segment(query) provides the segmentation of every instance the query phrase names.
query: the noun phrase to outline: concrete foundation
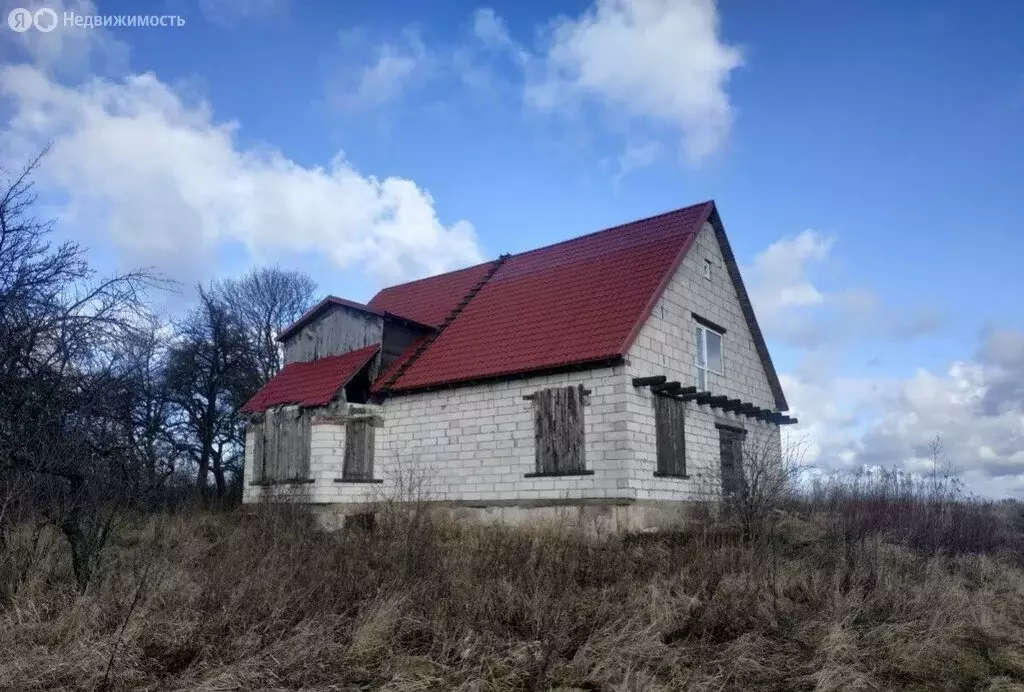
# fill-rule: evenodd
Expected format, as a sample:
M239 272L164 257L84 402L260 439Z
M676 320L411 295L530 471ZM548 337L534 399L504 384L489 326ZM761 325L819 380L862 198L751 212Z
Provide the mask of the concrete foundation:
M556 524L598 535L643 532L656 532L680 526L690 518L699 503L682 501L616 501L598 500L569 501L559 502L514 502L484 505L444 502L367 504L338 504L309 506L319 525L328 530L340 530L350 523L368 521L370 517L385 511L426 510L450 521L467 521L513 525Z

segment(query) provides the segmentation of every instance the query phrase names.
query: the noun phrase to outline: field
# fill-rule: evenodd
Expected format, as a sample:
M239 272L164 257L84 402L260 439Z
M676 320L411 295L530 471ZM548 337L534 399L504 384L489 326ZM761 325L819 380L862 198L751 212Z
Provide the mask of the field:
M25 525L10 534L0 562L0 689L639 690L1024 690L1024 575L1019 506L827 494L792 502L746 528L710 515L657 535L593 538L567 526L502 527L442 522L426 512L381 508L376 527L326 534L300 513L283 509L180 512L127 518L113 536L98 576L80 594L63 543L47 530Z

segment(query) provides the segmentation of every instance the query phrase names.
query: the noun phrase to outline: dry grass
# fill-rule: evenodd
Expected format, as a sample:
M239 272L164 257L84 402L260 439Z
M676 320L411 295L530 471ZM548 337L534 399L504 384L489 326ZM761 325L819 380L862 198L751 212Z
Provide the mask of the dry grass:
M78 593L61 545L42 536L33 550L29 527L9 541L19 560L2 562L0 605L0 689L174 689L501 690L538 689L635 690L733 690L1024 689L1024 586L1019 535L988 506L958 519L975 527L922 542L915 531L892 531L864 520L858 504L818 500L778 514L753 537L724 524L696 524L669 535L588 540L565 529L458 525L388 513L373 531L324 534L304 516L287 510L164 515L138 519L115 536L101 576L84 595Z

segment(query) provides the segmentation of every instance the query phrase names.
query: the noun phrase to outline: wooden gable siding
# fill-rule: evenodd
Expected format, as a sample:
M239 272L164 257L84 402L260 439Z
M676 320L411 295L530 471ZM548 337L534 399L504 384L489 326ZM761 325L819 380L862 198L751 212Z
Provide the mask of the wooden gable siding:
M284 342L285 363L313 361L324 357L344 354L382 341L384 317L340 305L333 305L321 315L304 326Z

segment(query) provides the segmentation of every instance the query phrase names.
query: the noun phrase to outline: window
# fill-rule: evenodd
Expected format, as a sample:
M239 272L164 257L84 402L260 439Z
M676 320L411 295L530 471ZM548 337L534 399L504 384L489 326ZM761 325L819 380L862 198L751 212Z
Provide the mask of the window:
M712 277L712 269L713 265L711 259L705 259L703 265L703 275L705 279L710 280Z
M747 489L743 466L743 444L746 431L725 425L715 424L719 431L720 445L721 480L723 496L727 499L738 500L746 495Z
M583 388L571 386L541 390L531 395L534 404L535 426L535 472L525 476L582 475L592 473L585 470L584 457L584 397L586 392Z
M676 398L664 396L654 396L655 413L657 464L656 476L665 476L686 477L684 412L686 403Z
M310 417L302 412L297 406L266 411L262 423L253 425L253 454L255 483L260 484L295 482L308 480L310 471Z
M346 423L345 445L342 481L367 482L373 481L373 469L375 438L375 429L370 418L351 418Z
M724 375L723 334L705 324L697 323L695 327L696 347L697 387L698 391L710 391L708 373Z

